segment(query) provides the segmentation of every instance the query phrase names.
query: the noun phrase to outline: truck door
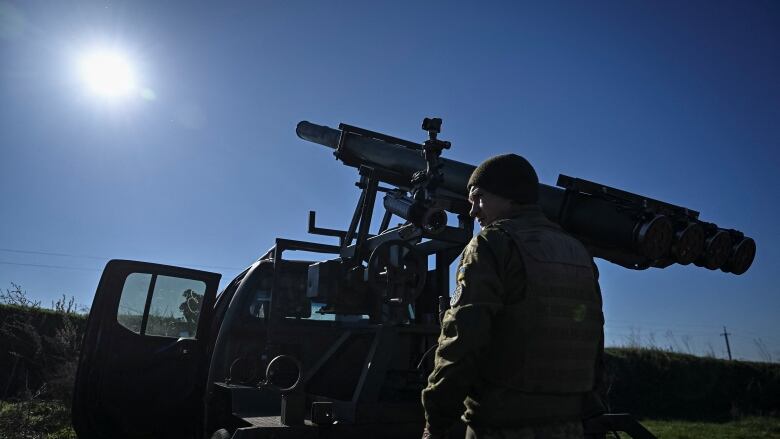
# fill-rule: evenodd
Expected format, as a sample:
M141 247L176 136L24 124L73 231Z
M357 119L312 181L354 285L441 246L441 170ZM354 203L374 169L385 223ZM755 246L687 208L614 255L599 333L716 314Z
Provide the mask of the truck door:
M202 400L208 363L207 355L212 342L210 331L216 294L221 274L156 264L123 260L111 260L105 267L91 308L83 341L75 385L73 407L73 424L79 438L112 438L193 437L200 431L203 412Z

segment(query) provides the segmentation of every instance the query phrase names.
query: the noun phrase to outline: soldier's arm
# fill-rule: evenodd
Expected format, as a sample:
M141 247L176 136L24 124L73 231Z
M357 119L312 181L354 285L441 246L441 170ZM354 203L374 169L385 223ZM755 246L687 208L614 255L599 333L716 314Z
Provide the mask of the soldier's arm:
M606 381L606 371L604 361L604 335L602 330L595 362L593 390L585 395L583 403L583 420L600 415L607 411L606 405L607 401ZM594 277L596 291L598 295L599 305L602 303L602 298L599 280L599 273L598 268L594 261L593 265Z
M457 273L457 284L451 303L451 308L445 314L435 360L435 367L429 378L427 387L422 394L422 400L426 415L426 428L435 434L442 434L454 424L464 411L463 402L477 375L477 365L480 354L490 342L493 316L503 305L504 288L501 277L504 248L509 246L501 231L488 229L476 236L465 249Z

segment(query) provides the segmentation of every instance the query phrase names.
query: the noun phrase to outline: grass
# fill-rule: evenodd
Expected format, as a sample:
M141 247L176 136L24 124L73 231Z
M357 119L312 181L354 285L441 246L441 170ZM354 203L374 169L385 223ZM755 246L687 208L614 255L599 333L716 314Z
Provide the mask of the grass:
M23 402L12 402L0 401L0 438L39 439L77 439L70 423L70 411L61 403L56 401L32 400ZM780 439L780 418L770 417L750 417L735 421L722 423L698 422L667 420L645 420L641 423L660 439ZM621 434L620 438L628 438L626 434Z
M729 439L780 438L780 418L766 417L749 417L735 421L720 423L662 420L645 420L641 423L660 439ZM622 438L628 435L621 435Z
M70 411L65 405L57 401L31 400L20 402L14 402L0 401L0 438L37 439L76 439L77 437L70 424Z

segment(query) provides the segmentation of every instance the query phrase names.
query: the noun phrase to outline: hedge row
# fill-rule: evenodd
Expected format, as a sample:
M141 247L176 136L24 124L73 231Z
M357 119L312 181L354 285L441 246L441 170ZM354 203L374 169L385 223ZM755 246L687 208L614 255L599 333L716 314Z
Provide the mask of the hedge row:
M37 308L30 308L11 305L0 305L0 399L26 398L39 392L43 397L64 398L68 399L81 338L86 322L86 316Z
M649 349L619 349L609 348L605 360L608 378L610 408L614 412L629 412L638 417L720 421L748 415L780 416L780 364L731 361Z

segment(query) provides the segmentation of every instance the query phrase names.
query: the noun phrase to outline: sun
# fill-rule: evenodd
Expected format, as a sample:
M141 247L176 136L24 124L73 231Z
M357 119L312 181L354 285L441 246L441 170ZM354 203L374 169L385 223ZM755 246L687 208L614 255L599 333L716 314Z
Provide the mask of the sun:
M101 97L114 99L128 97L138 91L137 79L135 69L129 58L120 51L113 49L95 49L85 52L78 58L77 65L80 78L90 92Z

